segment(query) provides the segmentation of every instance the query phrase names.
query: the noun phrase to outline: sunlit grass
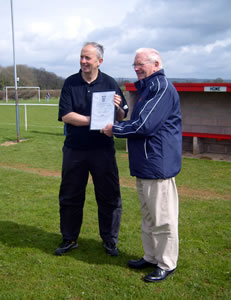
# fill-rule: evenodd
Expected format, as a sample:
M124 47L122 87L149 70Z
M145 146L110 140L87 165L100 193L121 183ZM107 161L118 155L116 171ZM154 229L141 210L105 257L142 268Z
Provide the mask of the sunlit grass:
M136 271L127 268L127 260L132 258L137 259L143 256L141 237L141 217L138 198L135 186L135 179L129 176L128 160L124 140L115 140L117 151L117 158L120 174L123 211L119 241L120 257L110 257L105 254L99 234L97 212L93 186L90 180L87 190L83 224L79 240L79 248L62 257L57 257L53 255L55 249L60 242L58 193L59 189L62 158L63 134L62 123L57 122L57 108L38 107L31 110L31 126L25 131L22 123L20 134L25 141L9 146L0 146L0 292L0 299L132 299L231 299L231 220L230 216L231 206L231 163L183 158L182 172L176 178L179 191L180 203L179 233L180 237L180 253L177 271L164 282L156 284L145 284L141 278L150 270ZM14 118L15 111L11 110L0 119L0 144L16 139L16 130ZM9 127L8 122L14 123Z

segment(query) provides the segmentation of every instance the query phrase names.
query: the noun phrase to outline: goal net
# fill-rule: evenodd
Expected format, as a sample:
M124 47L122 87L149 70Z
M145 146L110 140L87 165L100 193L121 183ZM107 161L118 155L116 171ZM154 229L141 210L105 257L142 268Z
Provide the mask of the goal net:
M17 89L21 89L19 90L25 89L23 90L28 92L26 94L25 92L20 95L19 93L19 97L22 98L32 98L37 97L39 102L40 102L40 87L28 86L25 86L21 87L17 87ZM15 87L13 86L6 86L5 89L5 98L7 103L8 101L8 99L12 99L13 98L9 90L15 90Z

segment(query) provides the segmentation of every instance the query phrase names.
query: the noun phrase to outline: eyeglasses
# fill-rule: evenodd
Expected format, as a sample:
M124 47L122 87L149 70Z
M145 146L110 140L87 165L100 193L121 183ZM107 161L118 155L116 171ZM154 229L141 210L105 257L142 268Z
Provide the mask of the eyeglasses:
M139 67L137 68L142 67L146 64L148 64L148 62L147 63L143 63L142 64L140 63L139 63L135 64L137 63L132 64L132 67L135 68Z

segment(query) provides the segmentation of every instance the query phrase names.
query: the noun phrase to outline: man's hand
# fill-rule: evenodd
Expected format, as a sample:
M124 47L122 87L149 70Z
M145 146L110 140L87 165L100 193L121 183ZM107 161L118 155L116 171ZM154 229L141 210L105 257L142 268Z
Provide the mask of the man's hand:
M112 137L113 136L112 129L113 124L110 124L106 125L102 130L101 128L101 133L103 133L109 137Z
M124 110L120 107L120 102L121 104L122 99L120 95L115 94L114 97L114 104L116 108L116 121L122 121L125 115L125 114Z
M114 96L113 102L114 100L114 104L116 107L116 109L119 109L120 104L122 100L120 95L116 94Z

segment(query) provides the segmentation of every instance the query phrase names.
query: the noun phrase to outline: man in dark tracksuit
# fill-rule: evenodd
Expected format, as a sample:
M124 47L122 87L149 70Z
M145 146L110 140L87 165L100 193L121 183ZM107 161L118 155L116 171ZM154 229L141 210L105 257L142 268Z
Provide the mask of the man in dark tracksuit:
M89 130L91 110L92 96L93 92L104 92L111 91L115 92L114 101L116 109L115 118L120 121L127 115L127 107L125 99L122 92L114 79L100 71L99 67L103 61L103 47L97 43L91 42L84 45L81 52L80 61L81 69L79 73L73 75L66 79L61 94L59 108L59 121L65 122L66 130L66 138L64 143L63 152L62 179L59 196L60 208L60 225L63 241L61 245L55 251L55 255L61 255L78 246L77 241L80 231L82 223L86 187L88 180L89 172L91 173L95 189L95 194L98 207L98 216L100 235L103 241L106 252L112 256L118 256L118 250L117 246L122 207L118 174L118 170L115 158L114 142L112 137L108 137L99 132L101 130Z
M147 48L142 48L137 51L133 65L139 81L135 83L138 93L138 97L135 104L130 120L120 122L114 125L110 124L105 127L102 131L108 136L115 135L116 137L128 139L129 162L131 176L136 176L137 191L140 199L142 215L142 237L144 252L144 257L138 260L132 260L128 262L129 268L140 269L149 267L153 267L153 272L145 276L144 280L148 282L154 282L163 280L176 269L177 265L179 247L178 232L178 194L175 182L175 176L180 172L181 166L182 138L180 102L178 93L172 83L166 77L162 65L162 60L159 54L156 50Z

